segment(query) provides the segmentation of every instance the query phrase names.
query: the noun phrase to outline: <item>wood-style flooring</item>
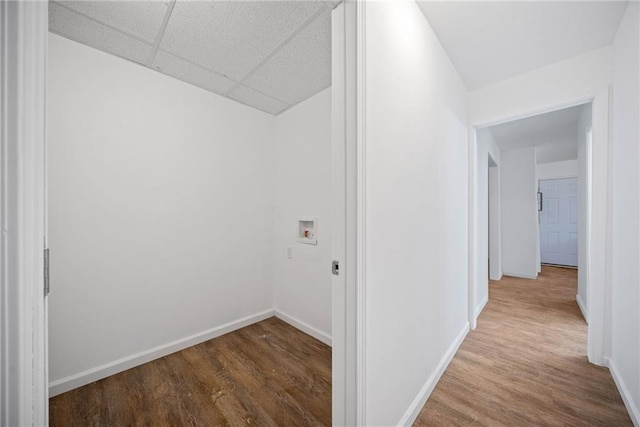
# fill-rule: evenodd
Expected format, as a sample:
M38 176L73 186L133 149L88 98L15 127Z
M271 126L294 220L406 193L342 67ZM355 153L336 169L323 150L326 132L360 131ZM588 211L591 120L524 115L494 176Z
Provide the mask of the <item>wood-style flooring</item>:
M299 426L331 424L331 348L276 318L266 320L63 394L50 398L50 426L128 426L135 425L158 426Z
M478 321L477 329L469 333L416 420L415 426L633 426L608 369L589 364L586 355L587 326L575 300L577 284L577 270L545 266L537 281L507 277L499 281L490 281L489 301Z

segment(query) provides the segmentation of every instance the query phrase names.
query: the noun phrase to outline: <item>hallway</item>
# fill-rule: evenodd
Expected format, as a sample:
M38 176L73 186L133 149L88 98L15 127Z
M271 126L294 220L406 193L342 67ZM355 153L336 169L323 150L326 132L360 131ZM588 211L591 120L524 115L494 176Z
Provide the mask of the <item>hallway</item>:
M518 425L571 426L586 425L619 426L633 425L608 369L589 364L586 357L587 326L575 300L577 281L577 270L543 266L543 270L537 281L508 277L490 282L488 303L478 320L478 327L468 335L415 422L413 426Z

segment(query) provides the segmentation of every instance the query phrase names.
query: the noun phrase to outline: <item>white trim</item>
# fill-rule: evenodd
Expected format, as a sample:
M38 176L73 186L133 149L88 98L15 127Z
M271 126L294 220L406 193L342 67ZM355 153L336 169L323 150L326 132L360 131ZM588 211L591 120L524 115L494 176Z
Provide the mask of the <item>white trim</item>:
M317 329L310 325L300 320L281 311L276 309L274 312L275 316L276 317L292 326L313 337L327 345L332 347L332 340L330 335Z
M508 276L512 277L526 279L535 280L537 279L537 275L529 275L517 273L513 273L504 271L503 274L503 276Z
M347 37L345 4L341 3L332 11L331 36L332 76L332 147L331 151L332 165L331 177L332 183L332 224L331 231L332 259L339 262L339 275L331 275L332 301L332 425L349 425L355 423L355 401L351 390L355 389L355 381L350 373L354 371L353 344L348 338L350 330L354 328L352 319L347 312L347 303L353 299L348 297L350 289L345 284L352 268L347 256L347 173L347 150L346 137L349 126L347 119L347 98L346 85L347 77L346 44Z
M411 426L418 416L420 412L453 358L469 332L469 323L467 322L461 331L444 354L435 370L427 380L399 422L397 426Z
M620 374L615 363L611 358L607 357L605 360L605 364L609 369L620 394L631 419L635 427L640 427L640 411L638 407L635 403L627 386Z
M132 368L209 340L223 335L269 318L275 315L275 310L267 310L262 312L249 316L164 344L155 347L73 375L51 382L49 386L50 396L54 396Z
M579 308L584 318L586 323L588 324L587 310L582 298L579 294L576 294L576 301Z
M490 120L480 121L473 121L472 125L478 129L490 127L499 125L522 119L528 118L556 111L590 103L593 99L593 95L577 96L567 101L530 110L516 114L506 114Z
M364 330L358 311L364 308L358 282L360 274L358 244L360 214L358 199L361 189L359 185L359 149L357 145L359 124L358 99L359 70L358 65L358 41L359 15L356 0L339 4L332 12L332 83L333 104L332 143L332 183L334 199L333 210L333 259L340 261L340 276L332 276L332 374L333 382L332 424L340 426L363 424L360 420L364 389L360 380L363 364L360 339Z
M610 314L611 256L611 169L610 165L611 161L609 137L610 133L610 89L608 85L594 97L592 105L592 161L590 209L591 215L589 234L588 261L587 305L589 323L588 328L587 351L588 360L593 364L604 365L605 357L609 356L607 349L607 343L611 334L609 319Z
M356 63L356 193L356 261L356 335L356 425L368 426L367 420L366 395L366 324L366 272L367 268L366 247L367 206L366 199L366 80L366 0L357 0L355 4L356 8L355 24L356 36L355 45Z
M47 370L46 347L46 304L43 292L43 252L45 240L45 110L46 58L48 16L48 2L0 2L0 198L1 202L0 269L0 425L46 425L48 421L48 401L46 381Z
M476 324L477 326L477 320L488 302L489 299L487 294L480 304L477 308L475 312L475 316Z
M476 198L476 186L478 178L476 175L477 171L477 129L470 126L468 140L468 202L469 206L468 217L468 284L467 307L467 315L470 329L475 330L476 326L476 319L474 311L474 305L476 289L476 261L479 255L476 245L478 231L476 227L475 220L478 213L478 204Z
M574 178L577 179L578 177L575 173L567 172L558 172L556 173L552 173L548 175L542 176L544 177L537 176L538 185L541 181L549 180L564 179L570 179ZM539 163L538 165L535 166L539 166Z

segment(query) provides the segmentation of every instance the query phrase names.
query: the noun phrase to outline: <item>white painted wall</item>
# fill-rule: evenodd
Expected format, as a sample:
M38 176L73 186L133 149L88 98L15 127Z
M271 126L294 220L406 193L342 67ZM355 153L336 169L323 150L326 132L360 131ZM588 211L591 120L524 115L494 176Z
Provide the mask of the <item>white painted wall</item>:
M538 164L549 163L553 163L557 162L577 159L577 142L575 132L575 126L572 126L571 131L573 137L569 141L565 140L551 141L544 145L537 146L536 154L537 162Z
M275 233L275 303L278 314L307 332L326 342L330 342L331 332L331 117L331 89L329 88L276 117L276 200ZM298 218L306 216L317 217L317 245L304 244L296 240ZM292 259L287 259L287 247L292 249Z
M216 328L273 310L273 253L275 137L275 117L102 52L50 34L49 39L48 124L49 231L51 254L50 337L50 379L56 384L121 361L173 344L187 338L187 346Z
M505 275L535 279L537 277L539 252L538 245L538 216L536 195L537 187L535 164L535 147L501 151L501 199L502 249L502 268Z
M562 105L569 106L588 101L600 90L612 82L613 74L613 48L608 46L566 60L474 91L469 93L469 116L472 125L488 125L530 116L534 112L538 113L552 111Z
M538 163L536 166L536 174L538 180L573 178L578 176L578 159L574 160L569 160L556 162L542 163ZM540 147L536 147L537 152Z
M640 131L638 119L640 115L640 45L640 3L630 2L615 39L614 51L613 136L613 196L614 200L613 223L613 236L612 295L613 299L611 357L612 371L636 426L640 424L640 309L640 213L639 196L640 172L638 166L640 162Z
M590 154L588 153L587 132L591 127L592 117L592 111L591 104L586 104L580 113L577 129L577 141L578 147L577 151L578 203L579 207L578 218L578 286L576 300L581 309L586 321L588 318L588 303L587 280L589 270L588 261L589 238L588 231L590 228L590 194L591 190L590 179Z
M415 417L467 331L468 244L467 240L468 208L468 140L465 87L423 15L414 1L367 2L365 17L366 52L365 76L366 121L365 210L366 344L365 350L366 366L365 425L409 425Z

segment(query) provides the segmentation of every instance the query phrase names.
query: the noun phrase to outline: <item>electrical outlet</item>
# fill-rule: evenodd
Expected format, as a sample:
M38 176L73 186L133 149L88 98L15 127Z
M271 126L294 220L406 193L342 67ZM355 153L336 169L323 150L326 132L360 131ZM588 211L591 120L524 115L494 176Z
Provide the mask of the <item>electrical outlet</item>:
M287 257L288 259L292 259L293 252L293 248L291 247L287 247Z

